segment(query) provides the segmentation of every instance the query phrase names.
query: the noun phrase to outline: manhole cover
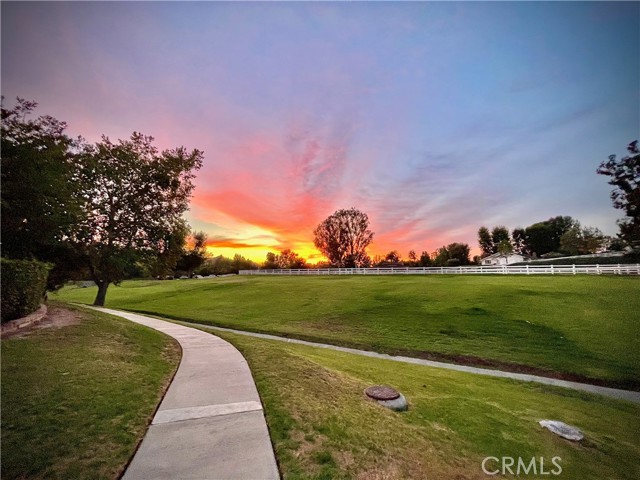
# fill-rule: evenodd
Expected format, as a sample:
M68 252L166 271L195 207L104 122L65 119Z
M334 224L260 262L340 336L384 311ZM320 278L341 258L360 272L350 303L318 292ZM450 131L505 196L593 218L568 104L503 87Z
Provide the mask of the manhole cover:
M378 385L367 388L364 393L369 397L378 400L392 400L396 399L400 397L400 393L394 389L388 386L381 385Z

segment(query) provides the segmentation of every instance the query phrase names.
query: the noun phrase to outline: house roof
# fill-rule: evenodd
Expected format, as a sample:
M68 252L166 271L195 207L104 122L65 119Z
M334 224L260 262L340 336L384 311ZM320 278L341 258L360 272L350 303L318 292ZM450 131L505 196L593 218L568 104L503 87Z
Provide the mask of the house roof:
M493 259L502 258L507 258L511 256L518 256L524 258L528 258L528 256L523 254L515 253L504 254L500 253L496 253L491 255L481 258L481 260Z

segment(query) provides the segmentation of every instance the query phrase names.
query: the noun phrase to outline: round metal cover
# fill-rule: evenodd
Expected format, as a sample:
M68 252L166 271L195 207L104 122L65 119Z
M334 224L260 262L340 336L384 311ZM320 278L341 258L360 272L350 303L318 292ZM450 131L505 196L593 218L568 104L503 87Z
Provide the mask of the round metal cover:
M396 399L400 397L400 393L394 389L388 386L382 385L378 385L367 388L364 393L369 397L378 400L392 400Z

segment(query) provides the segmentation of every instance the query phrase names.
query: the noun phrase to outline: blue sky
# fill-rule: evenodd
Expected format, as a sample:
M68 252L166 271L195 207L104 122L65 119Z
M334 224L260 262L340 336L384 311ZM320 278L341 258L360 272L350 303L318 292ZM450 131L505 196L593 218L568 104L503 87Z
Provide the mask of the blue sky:
M369 214L376 237L371 253L433 250L446 243L462 240L477 249L476 232L481 225L519 227L557 215L569 215L614 235L619 212L612 208L606 179L595 174L598 163L612 153L623 154L625 145L640 135L640 4L607 2L223 3L197 2L82 3L78 2L24 3L2 2L2 93L9 104L16 95L40 102L39 111L69 122L69 131L95 142L101 134L124 139L134 130L153 135L161 147L185 146L205 150L205 159L188 219L194 227L208 231L214 253L239 252L260 260L268 250L291 247L311 258L318 257L311 244L313 227L337 208L357 207Z

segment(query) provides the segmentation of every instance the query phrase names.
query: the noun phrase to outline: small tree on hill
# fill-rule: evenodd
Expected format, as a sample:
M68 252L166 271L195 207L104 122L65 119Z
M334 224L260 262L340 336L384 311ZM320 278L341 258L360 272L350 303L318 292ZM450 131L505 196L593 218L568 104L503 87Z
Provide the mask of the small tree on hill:
M373 239L374 234L369 229L369 220L367 214L352 208L347 210L342 209L335 212L316 227L314 231L314 244L327 258L333 267L362 267L370 264L370 259L366 253L366 249Z

